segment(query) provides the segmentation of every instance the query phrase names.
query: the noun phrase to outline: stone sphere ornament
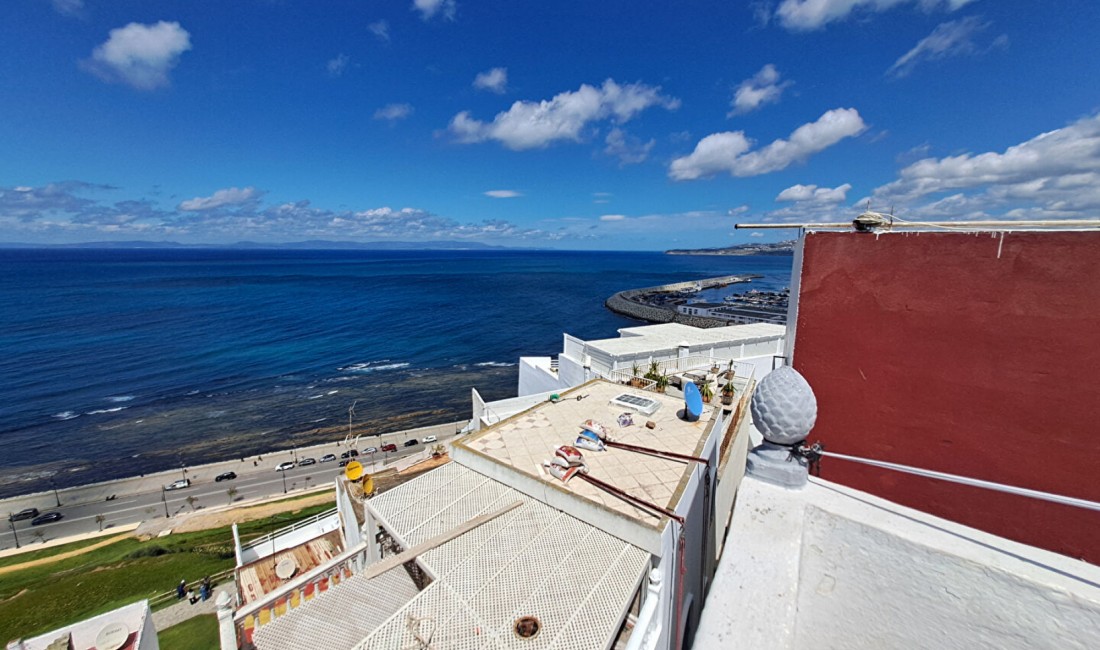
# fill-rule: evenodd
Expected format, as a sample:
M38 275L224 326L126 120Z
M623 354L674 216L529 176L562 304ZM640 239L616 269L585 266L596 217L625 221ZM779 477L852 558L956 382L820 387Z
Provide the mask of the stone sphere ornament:
M752 398L750 407L755 426L767 441L779 445L792 445L805 440L815 424L817 412L816 398L809 384L801 374L788 365L771 371L757 386Z

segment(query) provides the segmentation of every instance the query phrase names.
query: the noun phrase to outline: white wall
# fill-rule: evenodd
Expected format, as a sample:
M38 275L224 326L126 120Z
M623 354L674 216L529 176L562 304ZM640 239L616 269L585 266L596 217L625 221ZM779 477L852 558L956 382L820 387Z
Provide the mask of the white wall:
M737 639L740 647L790 649L846 648L859 649L921 648L950 650L1059 648L1084 650L1100 648L1100 567L997 537L816 478L804 489L784 489L747 476L739 489L733 522L696 639L695 649L730 648L730 639Z
M520 357L517 395L521 396L550 391L563 390L565 387L561 381L559 374L549 371L550 357Z

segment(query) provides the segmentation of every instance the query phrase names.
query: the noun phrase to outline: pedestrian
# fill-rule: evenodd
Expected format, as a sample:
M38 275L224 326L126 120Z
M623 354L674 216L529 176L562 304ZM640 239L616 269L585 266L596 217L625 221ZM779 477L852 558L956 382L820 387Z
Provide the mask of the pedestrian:
M186 589L186 580L181 580L176 589L177 593L177 599L183 599L185 595Z
M193 587L187 591L187 597L191 605L193 605L198 601L198 597L196 596Z
M209 577L205 577L202 582L200 589L200 596L202 601L206 601L210 594L210 582Z

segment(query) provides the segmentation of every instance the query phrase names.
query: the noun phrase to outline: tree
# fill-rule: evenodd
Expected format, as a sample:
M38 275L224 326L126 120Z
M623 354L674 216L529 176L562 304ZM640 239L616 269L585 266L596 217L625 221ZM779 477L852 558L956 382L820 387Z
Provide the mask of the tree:
M100 532L102 532L104 523L106 519L104 515L98 513L95 517L95 521L97 524Z
M238 492L237 488L231 486L226 492L229 498L230 505L233 503Z

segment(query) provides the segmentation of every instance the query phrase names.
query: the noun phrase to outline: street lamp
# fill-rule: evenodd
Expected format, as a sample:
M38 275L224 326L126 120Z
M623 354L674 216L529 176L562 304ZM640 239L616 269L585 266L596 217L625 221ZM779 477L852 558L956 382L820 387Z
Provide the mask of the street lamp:
M9 524L11 527L13 535L15 542L16 549L20 549L20 546L14 522L14 516L11 514L9 514Z
M166 490L162 485L162 501L164 505L166 518L170 518L168 507L166 499Z
M51 485L54 493L57 507L61 507L61 504L56 484L53 475L48 479Z
M181 452L178 452L177 455L179 461L183 479L186 480L187 476L186 475L186 471Z
M280 472L280 473L282 477L283 486L285 495L287 493L286 476L286 470L284 470Z

